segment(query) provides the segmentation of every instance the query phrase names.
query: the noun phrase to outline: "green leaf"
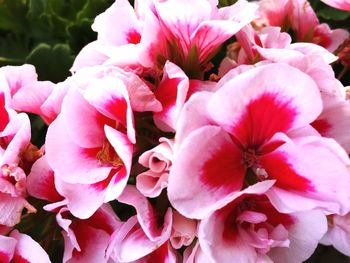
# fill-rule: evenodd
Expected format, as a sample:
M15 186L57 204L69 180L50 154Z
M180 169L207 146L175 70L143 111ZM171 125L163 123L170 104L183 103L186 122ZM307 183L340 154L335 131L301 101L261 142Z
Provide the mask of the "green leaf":
M329 7L324 7L317 13L318 15L319 16L325 19L327 19L337 21L341 21L349 18L350 16L350 12L348 12L336 9Z
M26 62L35 65L40 80L50 80L56 82L63 81L69 74L69 70L73 62L73 57L70 49L68 45L64 44L57 44L53 46L43 43L41 43L34 48L31 52L26 59Z
M25 22L25 16L27 9L25 2L25 1L4 0L0 0L0 29L11 30L16 32L17 33L26 31L25 29L27 24Z

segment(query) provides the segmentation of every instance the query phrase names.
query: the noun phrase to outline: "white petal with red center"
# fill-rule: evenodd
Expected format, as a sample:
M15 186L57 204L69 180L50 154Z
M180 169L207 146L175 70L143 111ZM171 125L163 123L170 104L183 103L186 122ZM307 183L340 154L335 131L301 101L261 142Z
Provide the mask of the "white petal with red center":
M17 243L15 239L14 238L0 235L0 262L5 263L10 263L10 262L13 257L14 252L16 244Z

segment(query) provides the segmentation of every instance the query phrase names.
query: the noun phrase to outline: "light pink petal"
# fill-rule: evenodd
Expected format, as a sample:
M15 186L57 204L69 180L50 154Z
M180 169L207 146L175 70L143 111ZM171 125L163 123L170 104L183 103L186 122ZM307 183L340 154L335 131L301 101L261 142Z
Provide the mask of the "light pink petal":
M105 137L103 129L104 124L109 123L113 126L112 121L98 111L93 106L88 103L79 90L72 88L68 92L63 102L61 116L62 122L64 122L62 129L65 129L68 136L78 145L85 148L90 148L97 147L101 146Z
M2 211L0 214L0 224L3 225L9 226L13 226L20 222L22 211L23 210L25 206L29 205L29 204L25 199L24 197L14 197L9 194L3 193L1 191L0 196L0 211Z
M334 55L330 52L324 48L318 45L310 43L306 43L298 42L299 43L295 43L291 44L289 48L292 50L301 52L302 53L305 55L317 55L322 57L326 63L330 64L331 63L335 62L338 58L338 57Z
M45 101L49 96L54 88L54 83L47 81L37 81L28 84L19 89L17 93L13 95L12 102L12 107L18 111L23 111L37 114L41 116L41 110L40 108Z
M171 132L175 131L176 123L179 114L186 100L188 95L189 85L189 80L185 73L176 65L168 61L164 67L164 71L163 78L160 84L155 91L155 95L162 105L162 111L160 112L154 113L154 120L156 125L162 130Z
M325 216L322 212L315 210L311 211L303 212L293 214L294 220L294 224L289 227L288 232L288 237L290 241L289 247L276 247L270 250L268 256L275 262L284 262L288 263L299 262L303 262L311 256L315 250L319 242L319 241L327 230L327 221Z
M190 246L196 236L197 232L197 221L192 219L187 218L182 215L175 210L173 212L173 221L171 237L170 236L170 241L172 245L175 249L179 249L183 246Z
M13 257L14 252L17 241L14 238L0 235L0 262L5 263L10 263L10 262Z
M204 253L200 246L199 242L197 240L197 242L193 247L191 246L187 247L185 251L184 250L183 261L185 263L199 263L203 262L208 263L214 263L215 261L210 260Z
M46 154L48 162L54 171L56 176L69 183L95 183L107 178L110 172L111 168L110 166L106 166L102 164L97 160L96 156L100 148L94 148L90 149L82 148L73 140L67 132L67 127L62 115L59 115L55 121L49 126L46 139Z
M269 177L276 179L276 184L267 194L275 207L282 212L303 211L317 208L321 208L330 213L338 213L343 214L349 211L349 193L350 181L349 172L347 166L350 162L345 152L334 140L318 137L301 137L296 139L287 141L271 153L261 156L258 161L260 165L264 168Z
M52 202L60 201L62 198L57 191L55 187L54 180L54 173L47 161L45 155L39 159L33 164L30 174L28 175L26 183L28 194L34 197Z
M121 196L119 196L118 201L131 205L136 209L138 221L142 228L144 233L150 240L167 239L170 237L170 234L172 222L172 211L169 207L164 217L164 224L160 227L158 223L159 216L153 208L147 199L133 186L127 185L124 190Z
M144 196L152 198L159 196L164 188L166 188L168 184L168 178L169 174L167 173L161 173L159 174L154 172L150 170L147 171L142 173L136 176L136 186L137 188Z
M265 65L245 72L225 83L213 96L208 105L208 111L214 120L228 131L233 134L242 146L253 145L260 145L266 140L270 138L277 132L285 132L289 130L307 125L315 119L320 113L322 109L322 103L319 91L313 80L307 75L296 69L284 64L278 64ZM273 71L274 78L270 78Z
M114 45L136 44L140 42L141 36L141 26L131 5L127 0L118 0L113 4L103 13L97 16L91 28L98 33L98 41L99 41L105 44ZM123 17L122 21L119 17Z
M17 66L7 66L0 68L0 72L4 74L7 80L11 95L12 96L20 89L24 86L32 82L36 82L37 80L37 75L34 66L29 64L23 64L25 65Z
M17 230L14 230L9 236L17 240L16 248L14 254L14 259L13 257L14 262L46 263L50 263L51 262L47 254L43 248L35 241L29 236L24 234L19 233Z
M91 81L87 89L84 93L84 97L95 109L108 118L116 121L116 123L113 127L118 127L120 123L124 129L126 127L129 138L131 142L135 143L135 134L133 121L133 116L128 94L126 88L124 84L121 80L114 78L105 76L104 78L98 79ZM111 122L110 125L114 125Z
M171 170L169 178L168 193L169 199L173 206L181 213L187 217L192 218L202 218L209 213L217 209L223 199L231 193L240 190L243 184L243 178L245 174L245 169L241 161L241 152L225 131L219 127L211 126L205 126L191 133L182 143L181 147L175 154L173 166Z
M137 263L147 263L151 262L158 263L175 263L180 262L180 258L177 252L173 249L169 243L165 242L165 243L151 253L144 257L134 262Z
M320 0L323 2L335 8L341 9L343 10L350 11L350 1L348 0Z

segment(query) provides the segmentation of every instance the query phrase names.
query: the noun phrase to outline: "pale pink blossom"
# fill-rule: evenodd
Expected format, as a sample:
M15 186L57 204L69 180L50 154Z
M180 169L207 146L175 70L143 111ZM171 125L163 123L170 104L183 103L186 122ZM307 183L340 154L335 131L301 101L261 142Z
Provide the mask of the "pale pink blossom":
M197 234L197 221L192 219L187 218L182 215L175 210L173 211L172 230L170 241L171 243L173 248L178 249L179 249L183 246L190 246Z
M69 82L70 86L68 92L63 101L61 112L53 123L49 126L46 141L47 160L55 173L57 191L68 200L67 206L76 217L87 218L95 212L99 206L114 199L121 194L127 182L130 172L133 153L133 144L136 143L133 111L155 111L161 107L147 85L133 73L128 73L114 67L98 67L84 69L75 74Z
M316 15L310 4L307 0L263 0L259 2L260 8L260 21L257 23L264 23L271 26L277 26L281 27L283 31L287 31L291 28L296 34L297 41L304 42L311 42L322 46L332 52L336 50L337 48L350 34L344 29L330 29L327 24L320 24Z
M124 190L121 196L119 196L118 201L132 206L136 209L136 215L132 216L112 235L111 242L107 251L116 262L132 262L143 258L155 251L169 240L171 234L172 222L172 210L170 207L164 210L163 213L159 213L150 203L135 187L128 185Z
M328 245L332 245L339 251L344 254L348 256L350 256L350 213L347 214L343 216L337 215L331 215L327 216L328 220L328 231L322 239L320 244Z
M328 5L332 6L332 7L344 10L350 11L350 1L348 0L320 0L323 2L327 4Z
M19 223L23 209L26 208L29 213L37 211L26 199L27 195L26 182L26 173L28 173L32 164L33 159L35 159L37 154L36 148L30 144L31 131L30 130L30 122L28 116L24 113L17 114L14 110L7 108L5 93L0 89L0 117L1 121L0 126L0 212L0 225L13 226L18 223Z
M325 215L318 210L288 214L284 214L277 211L269 201L267 197L263 194L271 185L266 181L254 185L245 189L228 204L201 221L199 225L198 236L199 242L204 254L214 262L235 262L239 263L248 262L258 262L265 258L264 262L282 262L295 263L302 262L311 256L316 248L319 241L327 229L327 223Z
M34 240L28 235L19 233L17 230L13 230L9 236L0 236L0 262L4 263L17 262L40 263L49 263L51 262L47 254L43 248Z
M172 147L174 141L163 137L159 139L160 144L150 150L143 153L139 158L139 163L146 167L150 169L136 176L136 186L139 191L145 196L150 197L155 197L159 196L163 189L167 187L168 181L169 172L171 168L173 156Z
M246 187L260 181L276 180L274 186L266 193L274 206L281 212L287 213L321 208L326 211L344 214L349 210L349 193L345 185L350 185L348 165L349 159L344 151L334 140L321 137L310 125L322 111L322 101L318 87L308 75L288 65L275 63L262 66L248 70L232 78L224 78L218 83L219 89L213 94L205 92L194 94L186 104L180 117L174 149L174 159L169 178L168 191L169 200L178 211L187 217L200 219L226 204L229 197ZM337 181L328 175L337 175Z

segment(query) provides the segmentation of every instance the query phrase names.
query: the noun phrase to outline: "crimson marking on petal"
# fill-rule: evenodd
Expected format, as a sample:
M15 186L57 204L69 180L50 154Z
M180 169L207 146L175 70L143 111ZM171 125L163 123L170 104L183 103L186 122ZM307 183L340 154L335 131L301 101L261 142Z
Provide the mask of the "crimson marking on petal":
M311 123L311 126L317 130L321 135L325 135L331 128L332 127L328 121L324 119L318 119Z
M132 44L136 44L140 43L141 39L141 35L140 34L137 30L134 29L130 30L127 34L127 35L126 39L128 43Z
M226 188L228 191L232 191L232 189L239 189L242 187L244 174L245 174L245 169L241 161L241 153L235 149L232 145L228 144L224 144L221 148L214 153L212 155L203 165L202 169L202 173L200 174L200 178L203 183L211 187L219 188L222 187Z
M273 136L276 132L285 132L290 129L297 114L296 109L291 104L291 100L283 101L279 100L278 94L268 93L264 93L259 97L250 102L245 108L244 112L240 119L235 126L231 128L231 132L242 145L245 149L248 146L257 148Z
M147 263L162 263L167 262L167 259L169 255L168 243L167 242L165 243L146 257L144 262Z
M110 183L113 177L117 172L117 170L116 169L112 169L109 174L108 177L101 181L93 184L91 184L91 187L98 191L102 191L106 189Z
M2 263L6 263L10 262L10 258L9 255L4 252L0 252L0 262Z
M3 131L9 122L9 116L7 111L5 107L5 98L4 93L0 93L0 126L0 131Z
M276 180L275 186L288 190L305 191L313 191L314 189L312 185L311 181L299 174L293 168L292 164L289 163L287 159L283 154L279 153L272 153L269 157L262 156L259 160L260 164L266 171L269 177Z
M155 92L155 95L157 99L161 102L163 109L164 112L167 112L171 106L175 105L177 94L178 86L180 82L180 78L176 78L172 79L169 79L162 81L161 85L159 86Z
M115 120L119 121L120 123L126 127L126 122L127 122L126 118L127 114L127 110L128 106L126 101L124 98L114 97L111 100L107 101L105 105L105 110L106 108L107 112L111 114ZM112 125L109 126L113 127Z
M31 263L31 262L24 258L20 255L16 253L15 253L13 258L12 261L14 263Z

